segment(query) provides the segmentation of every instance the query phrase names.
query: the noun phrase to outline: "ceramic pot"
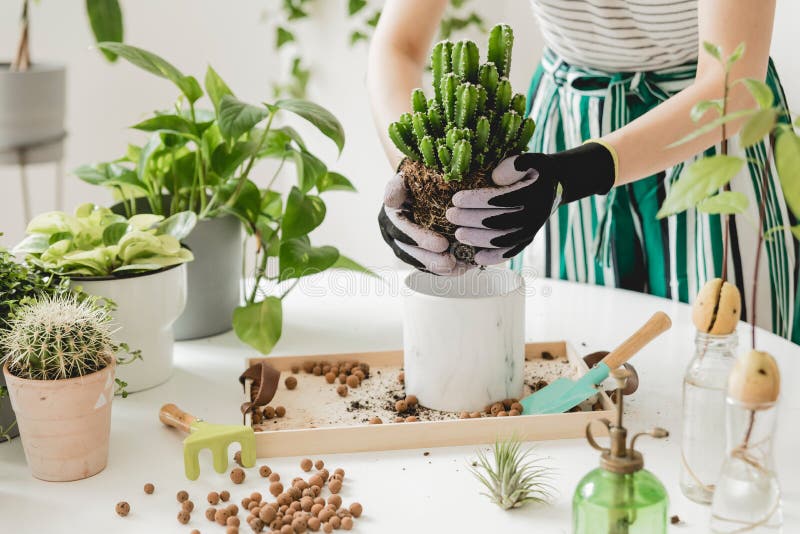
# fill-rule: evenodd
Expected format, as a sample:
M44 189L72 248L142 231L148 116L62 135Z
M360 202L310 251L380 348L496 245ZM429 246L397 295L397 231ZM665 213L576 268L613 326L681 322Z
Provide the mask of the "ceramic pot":
M81 377L62 380L29 380L17 377L9 373L7 364L3 369L9 391L10 399L17 416L24 452L33 476L45 481L69 481L87 478L103 470L107 464L112 404L114 393L114 375L115 367L113 363L97 372Z
M134 350L140 350L142 359L127 365L120 365L116 375L127 384L126 390L131 393L151 388L165 382L171 377L173 369L173 324L183 311L186 303L186 265L182 264L165 269L123 277L72 278L72 287L79 286L90 294L111 299L118 306L112 313L114 325L119 329L113 334L114 342L125 342Z
M416 395L423 406L443 411L479 411L494 402L509 398L519 398L523 391L524 365L524 334L525 314L524 281L520 275L512 271L496 269L475 270L458 277L441 277L421 272L413 272L405 278L403 338L405 385L406 394Z
M182 241L192 251L195 260L187 264L187 302L185 310L175 323L174 328L175 341L207 337L231 330L233 310L240 304L240 286L243 257L242 243L243 237L242 225L233 215L227 215L216 219L199 220L189 236ZM136 201L137 213L148 213L152 210L146 199L141 198ZM120 203L110 208L116 213L125 214L124 208ZM164 197L164 207L168 208L169 197Z
M15 424L16 418L12 407L10 401L7 397L0 397L0 443L18 436L19 434L18 425ZM0 387L5 387L6 385L5 379L3 374L0 374Z
M66 71L64 65L35 64L26 72L11 72L7 63L0 65L0 165L16 165L20 163L18 151L7 151L16 147L33 145L24 153L25 163L46 163L62 160L66 93Z

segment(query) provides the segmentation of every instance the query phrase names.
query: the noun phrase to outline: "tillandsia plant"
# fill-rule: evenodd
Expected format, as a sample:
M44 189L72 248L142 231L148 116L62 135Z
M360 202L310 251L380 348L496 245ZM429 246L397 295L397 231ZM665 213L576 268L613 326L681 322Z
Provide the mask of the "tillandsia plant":
M144 196L153 214L167 214L185 210L194 211L200 219L232 214L242 222L248 234L256 239L254 283L246 292L244 304L236 309L233 316L234 329L240 339L266 355L280 338L282 327L282 301L301 277L318 273L332 267L365 272L369 271L331 246L312 247L308 234L323 223L327 208L319 194L330 191L356 191L351 182L341 174L328 169L327 165L313 153L298 132L289 125L276 126L275 120L286 111L307 121L334 143L341 153L345 140L344 130L336 117L323 107L307 100L287 99L256 105L240 100L212 67L208 67L205 77L205 93L194 76L186 75L161 57L140 48L118 43L100 43L99 48L113 52L134 65L174 83L183 94L172 110L162 112L134 126L138 130L153 132L145 146L129 146L127 154L117 161L82 167L75 172L85 181L110 187L122 198L129 213L136 213L136 199ZM267 187L260 188L250 177L256 163L264 159L278 160L276 173L266 179ZM286 194L272 188L287 160L295 165L298 183ZM208 95L213 111L200 108L197 101ZM170 199L167 206L162 200L166 194ZM276 262L278 269L267 269Z
M0 339L3 355L0 361L8 364L9 372L15 376L31 380L60 380L84 376L101 370L113 361L119 364L127 364L140 357L138 352L131 352L126 344L117 344L112 341L113 331L109 306L101 300L87 295L62 294L42 296L19 307L13 318L9 322L9 328ZM124 383L117 379L121 394L125 396Z
M122 42L124 29L121 9L117 0L86 0L86 11L96 41L111 41ZM14 56L11 66L11 71L25 71L29 69L32 63L30 53L30 0L23 0L20 18L20 31ZM116 60L116 55L110 52L104 52L105 57L112 62Z
M504 441L497 441L493 448L493 461L489 460L483 451L477 451L478 458L470 467L471 472L487 489L486 495L493 502L505 510L516 508L528 503L547 503L555 492L550 482L553 470L541 464L541 459L529 459L532 453L531 449L523 450L518 439L512 438Z
M444 234L454 243L454 227L444 216L453 196L458 190L492 186L487 173L504 158L524 151L534 132L534 120L524 117L526 109L526 96L514 93L508 79L514 35L508 25L496 25L490 32L488 44L488 61L481 65L477 46L473 41L464 40L454 43L446 40L435 45L432 56L433 96L428 99L421 89L414 90L411 98L412 112L404 114L389 127L389 137L406 157L400 165L414 206L413 218L416 223Z
M135 215L130 218L114 213L110 209L92 204L83 204L77 208L74 215L56 211L42 214L34 218L28 225L26 231L28 235L15 249L15 254L25 254L28 261L46 271L68 277L122 275L131 273L153 271L193 260L193 254L179 244L194 227L196 216L193 212L179 212L166 219L161 215L143 214Z

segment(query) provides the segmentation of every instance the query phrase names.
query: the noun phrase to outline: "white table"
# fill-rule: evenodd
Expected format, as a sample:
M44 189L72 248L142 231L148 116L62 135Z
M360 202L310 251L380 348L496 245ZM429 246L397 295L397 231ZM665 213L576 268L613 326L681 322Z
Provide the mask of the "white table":
M167 384L114 402L110 460L105 471L87 480L70 483L45 483L30 477L19 439L0 445L0 532L119 533L189 532L193 527L205 532L224 532L204 519L207 492L232 487L233 502L256 490L267 494L264 482L253 469L243 485L234 487L226 476L213 472L209 457L201 457L202 475L196 483L183 478L181 436L157 422L157 410L162 403L173 401L212 422L237 422L242 393L237 381L245 357L253 353L231 333L213 338L176 344L176 374ZM598 455L582 438L538 443L534 446L557 471L557 496L551 506L529 506L506 513L480 495L481 488L466 468L477 447L431 449L426 457L421 449L324 456L327 466L344 468L348 476L342 494L345 504L358 499L366 510L353 531L382 534L443 532L570 533L572 494L579 478L598 465ZM657 474L671 493L670 513L679 515L684 523L670 530L677 533L706 533L709 509L685 499L678 488L681 382L684 369L693 352L693 330L688 306L635 293L544 279L531 282L527 306L527 340L569 340L582 352L612 348L657 309L669 313L675 326L634 359L641 378L640 390L629 400L626 426L635 431L658 425L670 429L672 436L664 440L641 439L647 468ZM399 348L401 344L401 273L386 272L387 285L351 274L313 277L302 284L285 302L284 335L274 354L317 353ZM758 332L759 347L777 357L784 379L775 453L783 491L786 533L800 532L800 464L796 456L800 440L800 395L793 385L793 378L800 376L800 348L766 332ZM175 492L186 488L197 507L188 526L178 524ZM298 458L260 459L289 480L301 474ZM127 518L116 517L114 504L127 499L133 510ZM749 347L749 329L740 326L740 347ZM154 482L157 493L149 496L142 492L144 482Z

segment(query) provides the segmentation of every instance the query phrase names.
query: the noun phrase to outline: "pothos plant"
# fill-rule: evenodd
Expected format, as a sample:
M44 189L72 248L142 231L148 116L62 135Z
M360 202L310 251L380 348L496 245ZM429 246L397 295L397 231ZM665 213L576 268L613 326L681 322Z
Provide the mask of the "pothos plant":
M364 272L369 271L331 246L312 247L308 234L323 223L327 207L319 194L330 191L356 191L351 182L342 174L329 170L326 164L314 154L299 133L289 125L277 125L288 113L306 120L342 150L345 142L344 130L334 115L318 104L301 99L284 99L269 103L253 104L241 100L210 65L206 70L203 89L195 77L185 74L163 58L143 49L121 43L99 43L100 49L113 52L134 65L175 84L181 95L171 109L158 112L132 127L151 134L143 146L130 145L124 155L115 161L80 167L75 173L86 182L110 187L122 198L129 215L136 213L136 198L145 197L152 214L166 214L190 210L203 219L232 214L242 222L248 234L256 240L254 282L245 294L245 303L234 311L233 327L240 339L266 355L282 335L282 301L301 278L333 267ZM265 159L278 160L277 170L266 178L266 187L259 187L251 177L257 162ZM286 162L294 164L298 182L286 194L273 187ZM203 108L199 103L205 95L212 109ZM268 269L271 257L278 269ZM163 204L164 194L170 198L168 206Z
M86 10L93 33L97 41L122 41L124 29L121 9L117 0L86 0ZM12 71L27 71L31 65L30 46L30 0L23 0L20 18L20 31L13 60L10 67ZM103 51L105 57L112 62L116 60L116 55L111 52Z
M722 137L722 149L719 154L698 159L687 167L671 188L656 217L661 218L693 208L704 213L721 215L725 218L722 280L715 304L710 307L717 316L724 313L724 307L738 306L738 298L726 301L722 292L727 282L728 227L727 217L744 213L748 207L748 199L743 193L730 190L730 181L748 164L758 168L761 180L759 205L758 234L752 289L751 323L752 329L752 349L756 346L756 305L760 260L764 241L777 232L787 230L784 226L766 227L765 209L767 198L769 171L768 162L727 154L726 128L731 121L745 120L738 139L741 149L749 149L767 137L773 145L775 166L787 205L796 219L800 219L800 138L794 130L789 112L780 105L770 87L761 80L746 78L731 81L729 77L732 66L746 53L743 42L726 58L718 46L706 42L703 46L706 52L720 63L725 72L722 98L697 102L690 115L696 123L710 111L718 115L714 119L672 145L677 146L719 129ZM741 84L747 89L757 104L754 108L730 111L730 94L733 87ZM800 225L787 227L795 237L800 240Z

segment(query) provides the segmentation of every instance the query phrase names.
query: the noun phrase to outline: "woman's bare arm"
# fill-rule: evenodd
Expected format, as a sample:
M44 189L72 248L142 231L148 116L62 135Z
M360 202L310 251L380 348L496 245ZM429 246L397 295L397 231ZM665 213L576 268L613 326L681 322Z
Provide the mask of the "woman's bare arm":
M718 129L685 144L672 148L666 147L703 125L713 120L713 111L698 124L690 120L690 109L701 100L722 98L724 72L721 66L701 48L704 40L720 46L725 54L730 54L741 41L747 43L744 57L732 68L730 80L746 77L764 80L767 69L776 0L699 0L698 7L700 51L696 78L692 85L636 120L603 138L616 149L620 161L616 185L627 183L652 175L687 159L720 141L721 133ZM753 99L741 84L737 84L730 94L729 112L754 106ZM728 137L737 133L744 120L727 124L726 133Z
M402 113L410 111L410 96L413 89L422 86L422 76L431 44L449 0L387 0L370 45L368 64L367 83L374 121L391 166L396 168L403 156L389 140L387 132L390 123L397 120Z

